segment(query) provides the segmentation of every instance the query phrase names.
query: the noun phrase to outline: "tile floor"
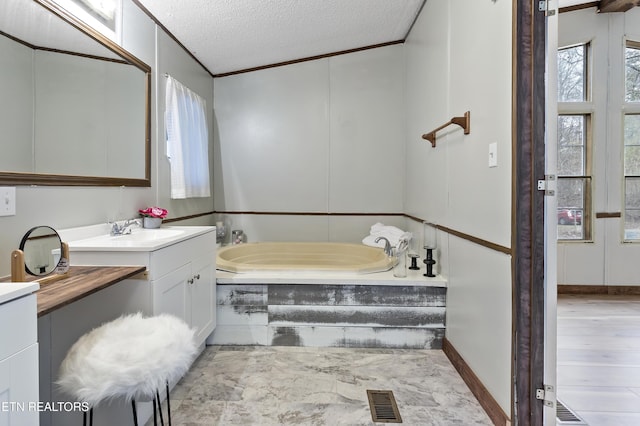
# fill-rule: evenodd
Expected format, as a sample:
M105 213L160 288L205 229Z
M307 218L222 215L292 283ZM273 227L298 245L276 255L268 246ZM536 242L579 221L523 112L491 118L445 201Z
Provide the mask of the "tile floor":
M207 347L189 372L172 392L173 425L372 425L365 389L393 389L405 425L491 425L490 421L476 400L441 351L274 347ZM640 296L574 296L560 295L558 301L558 397L590 426L640 426Z
M366 389L393 390L404 425L430 425L453 426L492 425L489 419L441 350L403 350L280 347L211 347L206 348L190 370L171 393L173 425L373 425L366 395Z
M640 426L640 296L574 296L560 295L558 299L558 398L591 426Z

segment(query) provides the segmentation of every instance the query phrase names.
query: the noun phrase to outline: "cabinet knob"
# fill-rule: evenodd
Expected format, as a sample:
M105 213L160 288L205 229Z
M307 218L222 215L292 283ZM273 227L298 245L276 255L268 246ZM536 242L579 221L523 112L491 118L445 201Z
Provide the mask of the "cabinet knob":
M193 277L196 279L200 279L200 274L198 274Z
M194 279L188 279L187 282L188 284L192 284L194 283Z

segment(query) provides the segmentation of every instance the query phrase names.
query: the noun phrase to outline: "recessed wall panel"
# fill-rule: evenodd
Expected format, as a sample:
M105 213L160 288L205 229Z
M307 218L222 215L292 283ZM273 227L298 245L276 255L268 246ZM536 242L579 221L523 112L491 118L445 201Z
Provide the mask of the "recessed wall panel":
M328 150L329 126L328 121L329 94L328 89L328 60L318 60L215 79L215 115L217 124L216 135L219 145L222 182L216 182L216 187L223 191L223 200L216 199L224 205L216 207L221 210L236 211L279 211L314 212L327 210Z

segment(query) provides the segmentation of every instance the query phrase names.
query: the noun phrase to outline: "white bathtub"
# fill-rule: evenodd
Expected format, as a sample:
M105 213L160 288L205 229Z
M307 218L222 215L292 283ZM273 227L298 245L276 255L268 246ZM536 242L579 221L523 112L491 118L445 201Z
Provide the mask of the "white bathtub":
M390 258L386 256L382 249L359 244L319 242L260 242L228 246L218 250L217 257L217 269L235 273L278 272L339 272L349 274L362 274L387 271L395 265L395 258Z

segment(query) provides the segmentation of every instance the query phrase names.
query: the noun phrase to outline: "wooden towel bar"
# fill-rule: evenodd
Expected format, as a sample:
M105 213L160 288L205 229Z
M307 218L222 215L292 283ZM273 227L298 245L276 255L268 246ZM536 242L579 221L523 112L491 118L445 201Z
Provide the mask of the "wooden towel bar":
M434 149L436 146L436 133L439 131L452 124L458 125L464 129L464 134L470 134L470 111L468 111L462 116L454 117L449 121L430 132L422 135L422 138L429 141Z

